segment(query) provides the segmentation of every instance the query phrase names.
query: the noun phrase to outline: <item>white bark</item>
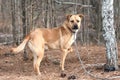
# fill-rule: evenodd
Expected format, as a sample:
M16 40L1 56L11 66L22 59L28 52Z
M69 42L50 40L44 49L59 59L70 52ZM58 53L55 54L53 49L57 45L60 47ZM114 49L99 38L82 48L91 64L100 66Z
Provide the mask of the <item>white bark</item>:
M103 0L102 3L102 12L103 26L104 33L103 36L106 43L106 50L107 64L110 65L114 66L116 70L117 69L118 69L117 59L118 61L117 57L119 56L117 55L118 53L116 40L114 26L114 13L113 4L113 0Z

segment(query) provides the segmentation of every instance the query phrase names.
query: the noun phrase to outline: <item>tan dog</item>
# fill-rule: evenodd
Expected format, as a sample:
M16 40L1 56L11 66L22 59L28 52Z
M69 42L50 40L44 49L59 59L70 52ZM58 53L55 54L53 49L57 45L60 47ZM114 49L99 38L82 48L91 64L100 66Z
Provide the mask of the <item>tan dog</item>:
M61 65L62 70L64 70L64 67L65 59L69 51L70 53L71 49L71 46L73 42L74 42L76 38L76 34L80 28L81 22L81 20L83 16L82 14L78 14L76 15L67 15L67 19L66 20L61 27L53 28L54 29L50 29L46 28L48 29L42 28L36 29L26 36L22 43L16 48L12 48L11 51L15 53L17 53L23 50L27 43L28 45L28 46L33 53L34 59L33 66L36 73L37 71L37 74L41 74L40 73L39 69L40 63L44 55L44 50L46 45L49 49L58 49L62 51L62 57L60 67Z

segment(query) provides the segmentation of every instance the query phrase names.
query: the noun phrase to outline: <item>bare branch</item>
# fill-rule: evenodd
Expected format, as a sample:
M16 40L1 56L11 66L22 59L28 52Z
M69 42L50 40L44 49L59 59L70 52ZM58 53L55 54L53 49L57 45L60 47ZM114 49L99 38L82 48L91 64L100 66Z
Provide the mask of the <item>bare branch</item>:
M83 7L92 7L95 8L91 5L83 5L79 3L69 2L62 2L64 1L61 2L57 0L55 0L56 3L61 4L74 5L80 6Z

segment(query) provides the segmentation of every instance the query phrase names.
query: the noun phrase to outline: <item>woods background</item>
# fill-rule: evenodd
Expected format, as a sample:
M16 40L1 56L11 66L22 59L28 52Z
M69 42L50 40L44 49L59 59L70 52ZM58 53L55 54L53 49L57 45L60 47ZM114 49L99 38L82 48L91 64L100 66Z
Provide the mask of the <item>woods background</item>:
M104 43L103 37L102 36L103 32L102 30L102 26L101 7L102 3L100 2L103 0L0 0L0 45L5 44L10 44L14 42L14 43L19 44L25 35L31 31L32 30L38 27L52 28L61 25L65 19L66 14L72 14L81 13L85 15L83 20L82 21L81 29L80 30L78 34L78 41L82 44L89 44L94 43L99 45ZM114 0L114 26L115 28L117 41L119 42L120 36L120 0Z

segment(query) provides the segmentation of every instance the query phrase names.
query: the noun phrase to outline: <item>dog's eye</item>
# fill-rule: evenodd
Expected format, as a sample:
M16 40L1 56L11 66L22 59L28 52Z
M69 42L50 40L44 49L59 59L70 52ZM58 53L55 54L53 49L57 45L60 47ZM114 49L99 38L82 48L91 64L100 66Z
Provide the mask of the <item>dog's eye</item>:
M78 19L77 22L80 22Z
M74 20L69 21L73 23L74 23Z

